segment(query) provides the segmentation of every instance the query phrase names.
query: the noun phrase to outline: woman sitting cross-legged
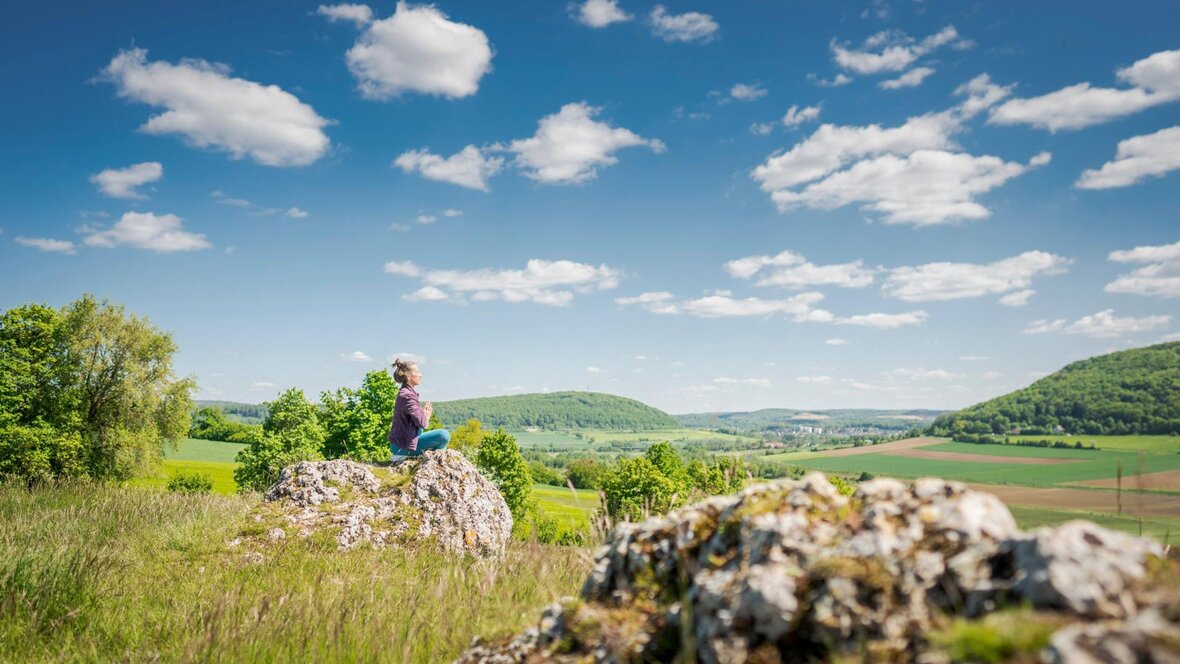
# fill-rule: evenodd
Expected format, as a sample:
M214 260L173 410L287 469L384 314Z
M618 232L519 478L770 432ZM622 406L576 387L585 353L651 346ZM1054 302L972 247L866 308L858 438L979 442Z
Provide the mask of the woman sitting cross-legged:
M425 451L445 448L450 440L450 432L444 428L424 432L433 412L433 406L431 402L420 405L418 392L414 389L421 381L421 374L415 362L396 359L394 363L394 380L401 385L397 395L388 438L392 454L396 456L417 456Z

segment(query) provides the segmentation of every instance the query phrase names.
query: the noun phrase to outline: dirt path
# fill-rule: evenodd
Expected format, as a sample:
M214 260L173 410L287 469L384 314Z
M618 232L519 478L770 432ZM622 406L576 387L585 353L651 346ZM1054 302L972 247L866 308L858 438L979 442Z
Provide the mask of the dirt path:
M869 454L887 453L918 448L948 442L944 439L932 438L912 438L886 443L818 452L807 458L819 458L853 456Z
M1039 488L971 483L967 485L974 489L994 494L1007 504L1035 506L1060 509L1116 513L1118 508L1117 492L1064 488ZM1180 518L1180 496L1134 493L1124 491L1122 495L1122 513L1135 516Z
M1124 476L1122 480L1122 489L1127 490L1147 490L1180 491L1180 470L1172 470L1146 474ZM1116 478L1100 479L1071 483L1076 485L1106 488L1115 488L1119 485Z
M1075 463L1082 461L1081 459L1070 459L988 455L928 450L917 448L886 452L887 456L980 463L997 463L1035 465L1049 465Z

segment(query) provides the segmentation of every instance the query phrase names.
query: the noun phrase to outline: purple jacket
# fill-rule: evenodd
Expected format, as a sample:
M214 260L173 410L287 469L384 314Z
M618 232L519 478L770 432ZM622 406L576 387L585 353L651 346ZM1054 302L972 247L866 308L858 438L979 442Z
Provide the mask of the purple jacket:
M388 436L388 442L402 449L412 451L416 450L419 434L421 430L428 426L428 419L424 411L420 406L418 393L409 386L402 386L397 395L390 430Z

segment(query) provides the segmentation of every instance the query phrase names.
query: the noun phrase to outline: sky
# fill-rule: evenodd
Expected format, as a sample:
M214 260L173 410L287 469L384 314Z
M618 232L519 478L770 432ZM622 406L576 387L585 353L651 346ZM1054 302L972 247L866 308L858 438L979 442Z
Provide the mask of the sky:
M476 2L337 4L253 1L84 3L50 0L0 6L0 193L0 308L38 301L60 307L87 293L121 304L174 336L176 374L196 376L199 398L262 402L293 386L315 399L401 357L420 361L423 398L434 400L578 389L625 395L674 413L769 408L959 408L1017 389L1077 359L1180 338L1180 5L1172 2L686 1Z

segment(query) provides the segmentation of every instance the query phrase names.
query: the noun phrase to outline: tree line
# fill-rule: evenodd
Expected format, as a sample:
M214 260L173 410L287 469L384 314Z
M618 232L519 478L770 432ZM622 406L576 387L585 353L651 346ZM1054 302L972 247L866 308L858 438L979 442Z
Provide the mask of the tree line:
M541 394L528 394L447 401L436 404L444 415L444 424L458 425L471 419L476 419L489 426L521 431L533 427L550 430L582 428L636 431L680 428L678 422L668 414L635 400L613 395L587 392L556 392Z

